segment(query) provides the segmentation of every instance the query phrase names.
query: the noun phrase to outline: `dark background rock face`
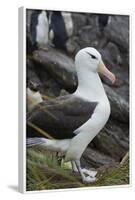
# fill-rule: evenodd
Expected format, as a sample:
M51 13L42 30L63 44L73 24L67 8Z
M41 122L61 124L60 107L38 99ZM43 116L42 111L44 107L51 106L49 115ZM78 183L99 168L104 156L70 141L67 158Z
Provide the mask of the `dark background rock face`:
M104 128L94 139L89 145L82 157L82 164L85 164L89 167L97 168L106 165L112 165L116 162L120 162L123 157L129 149L129 16L113 15L105 15L109 18L106 24L99 19L101 15L88 13L72 13L72 18L74 26L73 35L67 39L67 50L64 51L53 47L48 47L45 49L36 49L33 51L30 41L30 31L29 33L30 16L33 10L27 10L27 63L26 61L27 68L27 87L40 92L42 96L53 97L70 93L73 93L77 87L77 77L74 62L74 56L80 49L88 46L95 47L101 54L105 65L115 74L117 79L113 86L105 77L101 76L102 82L103 80L105 90L109 99L111 106L111 115L108 122Z
M55 81L60 85L60 87L65 89L70 92L72 92L76 89L77 85L77 80L75 68L73 60L66 55L63 54L54 49L51 49L45 53L41 50L38 50L33 53L33 57L34 61L38 63L41 67L42 65L42 70L45 71L52 76Z

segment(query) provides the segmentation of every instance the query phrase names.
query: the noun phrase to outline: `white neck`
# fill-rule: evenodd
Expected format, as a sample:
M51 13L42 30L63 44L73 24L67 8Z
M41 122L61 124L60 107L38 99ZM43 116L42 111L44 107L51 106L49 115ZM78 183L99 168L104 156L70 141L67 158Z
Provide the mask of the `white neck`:
M100 78L97 72L93 72L86 70L85 70L82 68L80 66L77 72L78 78L78 87L74 94L74 95L79 96L86 99L90 101L101 101L107 99L106 93L105 92Z

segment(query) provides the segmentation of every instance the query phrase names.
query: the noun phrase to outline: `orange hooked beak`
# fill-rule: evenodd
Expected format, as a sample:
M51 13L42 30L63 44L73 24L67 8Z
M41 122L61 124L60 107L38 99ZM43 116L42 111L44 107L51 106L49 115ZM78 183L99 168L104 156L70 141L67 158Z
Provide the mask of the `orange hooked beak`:
M101 61L98 66L98 72L99 72L105 76L113 83L115 82L116 78L114 74L110 71L109 71L102 61Z

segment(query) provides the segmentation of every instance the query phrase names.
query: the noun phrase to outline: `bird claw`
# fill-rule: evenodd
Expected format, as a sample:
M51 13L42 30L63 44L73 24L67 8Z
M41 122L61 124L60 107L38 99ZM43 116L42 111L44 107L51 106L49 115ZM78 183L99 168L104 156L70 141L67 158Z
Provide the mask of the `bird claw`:
M93 178L96 176L97 172L98 171L93 171L83 168L82 171L83 173Z
M88 176L84 178L83 179L83 183L92 183L96 181L97 180L96 177L92 177Z
M84 168L83 167L82 171L84 174L89 176L93 178L97 175L97 171L94 171L88 170ZM79 173L78 169L75 168L71 171L73 171L73 173Z

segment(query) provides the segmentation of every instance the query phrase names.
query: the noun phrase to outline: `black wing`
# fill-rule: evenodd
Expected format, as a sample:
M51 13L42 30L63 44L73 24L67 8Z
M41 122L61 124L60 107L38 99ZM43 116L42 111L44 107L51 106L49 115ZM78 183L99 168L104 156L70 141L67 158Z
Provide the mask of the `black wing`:
M69 95L61 97L60 97L47 101L45 101L37 105L36 106L29 114L28 112L27 121L27 137L44 137L54 139L52 138L59 139L65 139L72 138L75 136L74 131L87 121L91 116L92 115L97 104L97 102L94 102L82 101L82 99L74 96L75 95Z

